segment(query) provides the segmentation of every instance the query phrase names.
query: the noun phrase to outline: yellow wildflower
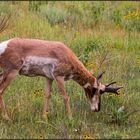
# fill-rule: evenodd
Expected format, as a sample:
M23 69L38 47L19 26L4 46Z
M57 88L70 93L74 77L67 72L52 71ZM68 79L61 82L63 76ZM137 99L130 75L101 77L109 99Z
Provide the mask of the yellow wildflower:
M140 66L140 59L138 57L136 61L136 66Z
M45 138L41 135L40 134L39 139L43 139Z
M126 20L134 17L138 17L139 12L140 10L136 10L136 11L129 12L128 14L124 16L124 20L125 18Z
M95 139L90 133L86 132L84 136L84 139Z
M124 92L122 92L118 91L118 94L115 94L109 93L109 96L113 96L120 97L124 95Z
M35 90L33 93L35 97L40 96L44 95L43 94L42 91L44 90L41 89L39 90Z

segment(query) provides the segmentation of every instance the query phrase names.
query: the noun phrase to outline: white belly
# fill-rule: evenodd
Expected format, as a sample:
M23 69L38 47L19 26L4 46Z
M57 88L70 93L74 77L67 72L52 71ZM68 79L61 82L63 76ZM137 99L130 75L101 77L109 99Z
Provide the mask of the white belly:
M58 60L53 58L45 57L30 56L26 58L22 67L19 73L19 74L29 76L43 76L47 77L51 79L55 79L53 77L53 73L56 66L57 66Z

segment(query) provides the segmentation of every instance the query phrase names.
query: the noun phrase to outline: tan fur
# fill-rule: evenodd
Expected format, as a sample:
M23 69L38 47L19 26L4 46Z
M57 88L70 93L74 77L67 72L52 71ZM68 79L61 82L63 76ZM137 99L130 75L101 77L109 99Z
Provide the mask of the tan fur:
M74 74L74 78L73 79L79 83L81 85L83 85L88 82L93 84L95 79L90 72L88 72L86 68L84 66L78 59L72 51L62 43L60 42L50 41L46 41L34 39L24 39L17 38L13 39L9 42L8 47L5 53L2 55L1 62L6 62L7 66L9 62L10 61L13 66L18 69L19 68L22 61L23 60L28 56L35 56L48 57L55 58L59 60L59 62L58 66L55 71L55 75L58 76L65 75ZM5 57L8 60L6 61L4 61Z

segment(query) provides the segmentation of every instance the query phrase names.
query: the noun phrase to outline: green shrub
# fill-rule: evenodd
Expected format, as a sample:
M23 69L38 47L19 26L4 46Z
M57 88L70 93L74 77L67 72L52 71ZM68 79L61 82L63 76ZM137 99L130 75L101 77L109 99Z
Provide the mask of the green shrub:
M103 21L102 20L102 16L105 9L104 3L101 4L97 3L99 4L95 3L96 4L92 4L91 7L91 13L90 14L92 19L93 17L93 20L96 26L99 22Z
M122 25L122 11L117 9L118 10L114 10L112 15L111 16L111 17L113 21L116 25Z
M41 6L40 13L43 17L47 19L50 24L53 25L61 23L65 23L67 19L68 15L66 10L58 8L54 6L53 7L49 6Z
M36 12L40 11L40 6L43 4L48 4L48 2L46 0L45 2L41 1L29 1L29 3L28 7L29 11L33 11Z

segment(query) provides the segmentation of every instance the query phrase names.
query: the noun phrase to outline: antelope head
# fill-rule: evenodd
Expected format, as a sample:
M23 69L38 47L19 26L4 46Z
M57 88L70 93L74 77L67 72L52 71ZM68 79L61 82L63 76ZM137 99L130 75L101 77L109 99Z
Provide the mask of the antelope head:
M121 87L112 87L111 85L115 84L117 82L111 82L111 83L106 85L102 84L101 84L100 80L105 72L104 72L100 74L99 75L96 79L95 83L90 89L90 91L87 91L89 93L90 92L90 94L88 94L89 100L90 100L91 110L95 112L96 112L100 111L101 99L101 95L105 93L107 93L118 94L118 90L124 87L120 86Z

